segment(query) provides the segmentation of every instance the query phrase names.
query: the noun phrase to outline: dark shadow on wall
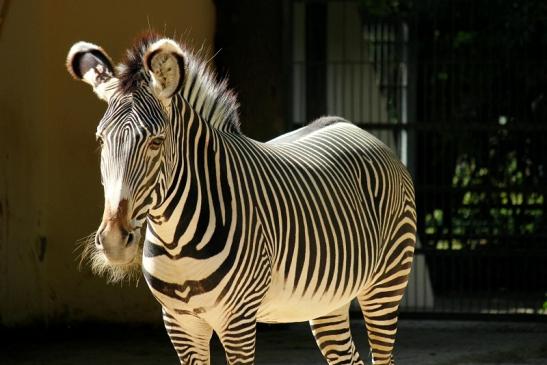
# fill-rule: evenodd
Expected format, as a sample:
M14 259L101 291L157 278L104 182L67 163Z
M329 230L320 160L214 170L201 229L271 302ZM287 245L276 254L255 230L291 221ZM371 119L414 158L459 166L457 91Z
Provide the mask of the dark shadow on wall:
M260 141L264 141L283 133L286 129L287 124L284 117L286 108L285 97L285 89L286 75L284 71L284 25L283 21L284 1L262 1L244 0L235 2L224 0L214 0L217 10L217 17L215 41L215 48L219 51L214 60L220 77L228 77L230 87L236 91L241 105L240 110L242 129L245 134Z
M2 33L2 26L5 20L5 18L7 14L9 6L9 0L0 0L0 37Z

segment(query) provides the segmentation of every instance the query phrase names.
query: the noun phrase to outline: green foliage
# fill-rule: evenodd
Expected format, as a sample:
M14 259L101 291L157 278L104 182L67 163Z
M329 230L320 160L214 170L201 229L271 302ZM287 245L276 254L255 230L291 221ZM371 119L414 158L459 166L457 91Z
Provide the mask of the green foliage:
M458 249L462 248L475 249L488 244L499 243L499 237L534 235L540 233L543 228L545 197L538 180L542 166L537 164L530 158L523 158L516 149L503 150L498 147L506 144L508 137L507 131L502 129L490 141L488 157L481 162L475 155L462 154L458 157L451 183L455 198L451 208L437 208L425 215L425 234L432 236L439 235L454 236L449 239L437 239L432 242L437 249ZM520 150L520 154L526 153ZM444 210L450 209L450 213Z
M402 16L408 12L412 7L412 1L404 0L361 0L360 3L363 14L367 17L378 19L382 19L394 16Z
M427 163L418 183L427 186L437 185L448 190L438 201L427 206L423 221L426 243L438 249L476 249L497 244L536 244L526 237L547 235L545 220L547 185L547 155L545 147L546 130L540 129L541 133L527 132L526 127L543 125L547 119L545 52L547 48L547 2L542 0L498 0L486 1L464 0L456 2L449 0L426 1L408 0L360 0L364 22L405 22L409 28L410 38L414 46L417 77L416 96L416 121L440 125L445 122L452 126L458 126L456 134L441 129L426 135L420 145L421 153L427 156ZM470 132L465 131L467 125L488 127Z
M440 187L437 195L424 198L426 205L423 215L424 243L439 249L477 249L502 244L523 248L544 244L546 234L547 152L545 148L547 111L545 56L547 45L547 2L540 0L525 0L459 1L439 0L434 2L401 0L398 8L405 13L411 36L415 40L418 83L416 94L418 108L416 120L434 125L440 129L425 133L419 145L420 153L427 155L417 184ZM449 128L443 130L444 122Z
M477 34L476 32L464 31L459 30L461 31L456 32L456 33L453 40L453 48L458 48L466 46L472 44Z

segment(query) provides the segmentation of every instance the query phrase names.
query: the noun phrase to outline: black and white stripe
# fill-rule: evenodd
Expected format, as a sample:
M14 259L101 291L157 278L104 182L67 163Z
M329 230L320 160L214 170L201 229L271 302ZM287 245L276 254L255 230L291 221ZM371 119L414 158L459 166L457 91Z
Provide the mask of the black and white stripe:
M146 216L147 231L143 249L142 270L152 293L162 305L166 328L183 365L209 363L208 344L213 331L219 335L230 364L254 363L256 322L309 321L320 350L330 364L362 364L349 332L348 307L352 299L357 298L364 315L375 365L391 363L399 303L405 289L412 261L416 230L416 215L412 180L404 166L386 146L370 134L342 119L334 117L322 118L308 126L266 143L254 141L240 133L235 97L186 50L173 42L148 37L130 52L129 61L121 67L119 87L109 99L109 107L97 130L104 143L101 166L105 191L114 183L112 195L119 193L130 202L131 218L138 226ZM164 54L159 65L182 60L181 72L185 76L180 89L167 99L158 96L157 85L169 84L169 68L145 69L142 59ZM160 137L159 153L150 150L150 141Z

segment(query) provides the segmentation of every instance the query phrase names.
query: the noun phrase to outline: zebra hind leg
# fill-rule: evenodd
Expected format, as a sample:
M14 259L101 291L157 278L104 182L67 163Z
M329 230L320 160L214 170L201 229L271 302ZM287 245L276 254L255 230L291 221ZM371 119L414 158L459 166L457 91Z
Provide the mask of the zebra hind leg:
M328 364L332 365L334 364L339 365L343 364L360 365L364 364L357 351L351 335L349 317L349 302L348 304L324 316L314 319L310 321L312 332L317 344Z
M365 319L368 337L368 341L371 349L374 365L385 364L394 364L393 355L392 355L397 328L398 316L398 308L407 284L412 260L412 253L402 256L404 257L394 270L386 272L375 285L362 294L357 297Z
M163 313L164 325L182 365L206 364L210 364L210 341L213 330L205 321L191 314L178 315L174 316L164 310Z
M405 210L398 225L399 229L392 235L383 258L383 270L372 280L373 284L362 292L357 298L364 316L368 336L368 340L371 350L374 364L394 364L393 351L397 327L399 305L407 285L412 264L416 237L416 218L414 205L410 204Z

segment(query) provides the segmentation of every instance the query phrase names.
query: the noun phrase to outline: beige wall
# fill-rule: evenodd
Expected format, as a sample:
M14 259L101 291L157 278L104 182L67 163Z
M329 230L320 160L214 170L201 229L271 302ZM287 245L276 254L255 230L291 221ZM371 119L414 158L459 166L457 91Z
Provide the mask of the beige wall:
M143 281L136 287L106 285L103 279L92 276L88 269L78 271L74 250L76 241L94 230L98 225L103 203L98 171L98 158L94 136L96 125L105 109L105 104L96 99L89 86L72 80L64 69L65 56L72 42L86 40L101 45L117 63L135 35L151 26L170 35L182 35L196 47L212 44L215 20L213 1L198 0L114 1L52 1L11 0L0 36L0 324L11 325L36 322L61 323L68 321L91 320L143 322L160 321L159 307L149 294Z

